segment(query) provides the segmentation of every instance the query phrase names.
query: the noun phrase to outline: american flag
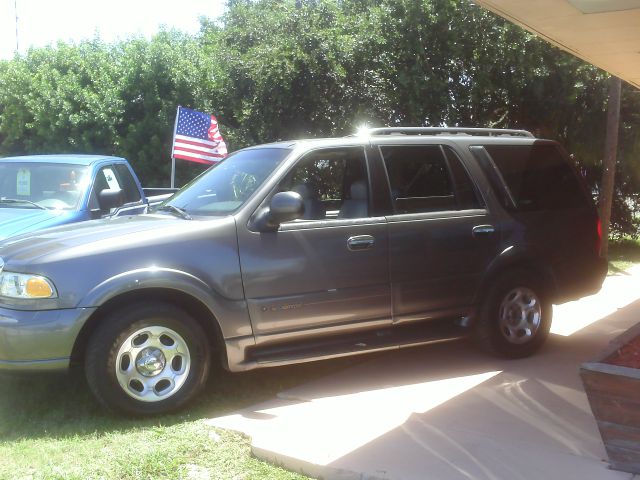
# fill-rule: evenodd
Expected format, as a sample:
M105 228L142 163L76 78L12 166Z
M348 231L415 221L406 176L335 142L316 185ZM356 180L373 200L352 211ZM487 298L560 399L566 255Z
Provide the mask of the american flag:
M214 116L179 106L177 114L172 156L176 158L200 163L211 164L219 161L227 155L227 147L219 131L217 121Z

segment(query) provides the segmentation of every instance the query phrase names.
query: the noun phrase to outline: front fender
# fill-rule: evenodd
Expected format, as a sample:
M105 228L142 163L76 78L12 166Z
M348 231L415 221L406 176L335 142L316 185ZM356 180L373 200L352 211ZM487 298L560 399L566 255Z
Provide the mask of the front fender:
M179 291L197 300L209 309L218 322L222 334L225 339L240 336L252 335L252 329L245 300L232 300L224 297L214 290L205 282L193 275L182 271L166 268L146 268L131 271L116 275L104 281L89 291L79 303L79 307L88 308L99 307L121 295L135 291L142 291L146 289L161 289Z

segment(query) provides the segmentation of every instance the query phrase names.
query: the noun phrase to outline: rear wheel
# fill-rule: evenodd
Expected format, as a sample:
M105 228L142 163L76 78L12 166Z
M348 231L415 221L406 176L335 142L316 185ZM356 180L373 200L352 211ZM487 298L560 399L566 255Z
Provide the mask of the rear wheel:
M552 308L545 288L540 280L524 271L518 270L502 276L495 281L490 289L481 307L478 321L475 329L476 339L482 348L492 353L513 358L519 358L531 355L541 347L548 336L552 317Z
M205 383L209 369L209 344L202 328L189 314L171 304L156 304L152 305L136 304L128 308L117 310L106 316L89 341L85 361L85 371L90 388L98 400L109 409L135 415L150 415L164 413L179 408L194 397Z

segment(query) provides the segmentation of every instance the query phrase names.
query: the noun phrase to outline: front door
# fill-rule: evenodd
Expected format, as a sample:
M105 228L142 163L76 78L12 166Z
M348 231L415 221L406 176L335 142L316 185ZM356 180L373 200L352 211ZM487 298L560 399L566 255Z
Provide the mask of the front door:
M277 232L238 232L243 284L257 343L275 334L280 339L320 329L337 332L370 325L391 323L387 230L386 218L370 216L370 189L366 156L362 146L314 150L300 159L279 185L276 191L295 191L302 196L305 206L304 218L282 224Z

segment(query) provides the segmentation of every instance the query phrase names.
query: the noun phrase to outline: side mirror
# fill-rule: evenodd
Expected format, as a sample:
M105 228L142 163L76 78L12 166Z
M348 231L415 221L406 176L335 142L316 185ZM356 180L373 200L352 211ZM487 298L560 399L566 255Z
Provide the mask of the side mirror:
M273 231L277 230L280 224L289 221L303 217L305 209L302 197L297 192L288 191L276 193L272 198L269 207L261 209L253 222L253 226L259 231Z
M99 206L101 211L110 211L111 209L121 207L124 203L124 197L122 189L104 189L99 192L98 196L98 200Z
M269 210L271 219L273 223L278 225L285 222L297 219L303 216L305 209L302 197L298 193L291 191L277 193L272 197Z

